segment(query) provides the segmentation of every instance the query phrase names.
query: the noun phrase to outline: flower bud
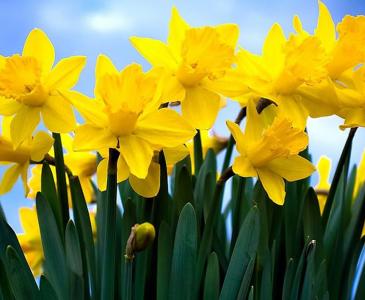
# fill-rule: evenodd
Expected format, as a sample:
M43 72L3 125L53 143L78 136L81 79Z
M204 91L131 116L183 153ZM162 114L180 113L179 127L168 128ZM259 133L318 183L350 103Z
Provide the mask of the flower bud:
M128 259L132 260L134 257L134 253L137 252L145 250L154 240L155 238L155 229L153 225L150 223L146 222L141 224L136 224L131 228L131 232L127 242L125 258Z

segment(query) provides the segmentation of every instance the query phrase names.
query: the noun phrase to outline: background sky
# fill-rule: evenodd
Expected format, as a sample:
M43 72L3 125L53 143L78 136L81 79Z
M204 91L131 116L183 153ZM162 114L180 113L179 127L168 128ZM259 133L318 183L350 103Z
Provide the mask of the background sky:
M0 54L5 56L20 53L27 35L33 28L38 27L45 31L56 48L56 60L72 55L84 55L88 57L87 65L82 73L76 89L90 96L93 90L95 61L98 54L103 53L111 57L119 69L132 62L141 63L146 71L149 66L138 54L129 43L128 36L135 35L166 40L169 20L172 6L176 6L184 18L193 26L212 25L223 23L237 23L240 27L240 46L259 54L265 37L273 23L279 22L288 34L292 28L292 19L295 14L299 15L306 30L312 32L316 25L318 12L318 5L316 0L270 0L240 1L236 0L200 1L147 1L101 1L89 0L77 1L73 0L61 1L26 1L0 0ZM313 161L317 162L320 155L325 154L336 162L339 156L348 132L339 131L340 119L332 117L313 120L309 120L308 129L310 140L310 151L313 156ZM4 196L0 196L0 200L9 222L17 232L21 231L18 220L18 210L20 206L33 206L33 200L24 199L22 186L19 181L12 191ZM357 15L365 13L365 0L324 0L336 24L347 14ZM240 109L236 103L230 102L221 112L214 130L221 135L229 135L225 126L225 119L234 119ZM354 140L352 161L357 164L365 147L365 129L359 129ZM314 173L312 181L316 182L317 175ZM4 169L0 169L1 176Z

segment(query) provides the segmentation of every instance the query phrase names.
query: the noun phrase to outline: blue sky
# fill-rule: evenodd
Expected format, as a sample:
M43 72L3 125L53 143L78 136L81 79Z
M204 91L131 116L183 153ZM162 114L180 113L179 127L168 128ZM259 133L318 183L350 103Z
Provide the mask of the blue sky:
M317 20L317 0L247 1L229 0L209 1L114 1L97 1L93 0L75 1L18 1L0 0L0 55L10 55L21 52L25 38L31 29L38 27L45 31L52 41L56 50L56 59L72 55L85 55L89 58L76 89L92 96L95 60L98 54L103 53L111 57L117 66L121 68L133 61L142 63L145 69L149 67L128 42L128 36L137 35L162 39L166 39L171 8L174 4L186 20L194 26L224 23L238 23L241 29L239 45L259 54L266 33L274 22L279 22L288 34L291 29L292 17L298 13L305 29L312 32ZM337 127L342 121L334 117L308 121L308 130L310 137L310 147L315 163L321 154L325 154L336 161L348 132L341 132ZM6 195L0 196L0 200L11 224L16 231L20 230L17 214L19 206L31 206L33 201L24 199L21 185L18 181L13 191ZM324 2L331 12L335 22L339 22L345 14L359 15L365 13L365 0L350 0L344 1L328 0ZM226 119L234 119L239 109L238 104L230 102L220 113L215 130L222 135L228 134L224 124ZM353 149L353 162L358 162L365 147L365 129L360 129L357 134Z

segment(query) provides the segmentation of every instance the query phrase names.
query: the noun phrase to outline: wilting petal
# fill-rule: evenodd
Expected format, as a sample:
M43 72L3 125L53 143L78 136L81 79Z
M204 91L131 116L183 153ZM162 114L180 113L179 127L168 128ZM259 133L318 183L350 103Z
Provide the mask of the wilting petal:
M140 179L130 174L129 181L131 185L131 186L135 192L142 196L147 198L151 198L157 195L160 188L160 165L157 163L153 162L152 161L148 170L148 174L146 178L144 179Z
M274 202L279 205L283 205L284 203L286 193L285 190L285 184L283 179L278 175L267 169L261 168L256 170L258 171L257 172L260 180L262 184L270 199Z
M72 131L76 125L76 120L72 108L71 104L61 95L52 95L48 97L48 98L46 103L42 106L41 111L44 122L46 126L50 131L60 133L64 133Z
M45 33L41 30L36 28L31 31L28 36L24 45L22 56L29 56L34 57L38 60L42 67L42 71L45 73L49 72L54 62L55 57L55 53L54 48L51 42Z
M134 134L154 145L157 145L163 147L175 147L186 142L194 136L197 131L175 111L165 108L157 111L146 116L137 122L137 125Z
M78 80L81 72L85 65L86 61L86 57L82 56L74 56L72 57L65 58L59 61L49 74L47 78L45 83L49 89L70 89L74 87Z
M200 87L195 88L190 88L186 90L186 96L182 104L182 111L183 115L195 128L200 129L210 129L213 125L215 121L219 111L220 105L220 96L217 94Z
M133 135L122 137L120 139L120 151L128 166L131 174L132 174L141 179L146 178L148 171L149 166L150 166L153 155L153 150L149 143L142 139Z

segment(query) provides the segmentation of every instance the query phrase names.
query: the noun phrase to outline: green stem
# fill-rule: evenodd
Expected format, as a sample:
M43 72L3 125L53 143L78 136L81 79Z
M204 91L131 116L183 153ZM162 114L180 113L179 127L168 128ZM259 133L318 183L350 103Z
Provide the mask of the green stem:
M122 299L127 300L131 300L132 298L132 292L133 284L132 286L133 280L133 263L134 259L125 258L124 273L124 284L123 295Z
M194 162L195 172L196 176L198 174L202 164L203 160L203 155L201 137L200 130L197 130L197 132L195 136L194 137Z
M245 186L245 178L241 177L240 176L238 183L238 189L235 201L235 205L232 209L233 213L232 220L233 218L232 230L232 234L230 250L230 254L232 254L238 235L240 227L240 217L241 211L242 197L244 192Z
M69 213L68 196L66 180L64 159L62 143L60 133L52 133L54 140L55 165L56 169L57 187L58 196L61 203L61 208L63 224L63 228L65 229L69 219Z
M120 153L115 149L109 149L108 173L107 184L107 194L105 206L104 205L105 210L102 215L103 215L104 230L102 240L103 245L102 248L102 259L101 282L101 299L105 300L114 299L115 270L116 272L115 263L116 223L116 214L117 206L116 202L117 192L117 161Z

